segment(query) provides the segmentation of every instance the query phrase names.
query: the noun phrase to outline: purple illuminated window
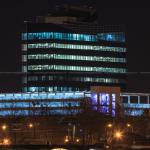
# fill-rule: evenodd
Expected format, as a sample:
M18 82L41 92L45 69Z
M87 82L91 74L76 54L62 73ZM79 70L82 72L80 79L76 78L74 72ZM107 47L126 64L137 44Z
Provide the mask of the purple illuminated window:
M101 106L100 112L105 113L105 114L109 113L109 107L105 106Z
M92 110L93 110L97 111L97 106L92 106Z
M115 117L115 113L116 105L116 94L112 94L112 117Z
M112 115L113 117L115 116L116 102L116 94L112 93L114 94L103 93L99 93L99 104L98 101L98 97L97 93L92 93L91 98L92 109L95 110L97 110L99 108L101 109L99 110L101 113L108 114ZM98 108L97 106L100 104L100 105Z
M92 102L91 100L92 105L97 105L97 93L92 93L91 98Z
M112 109L115 109L116 107L116 106L115 102L112 102Z
M92 108L93 110L97 110L97 104L98 98L97 93L92 93L91 98L91 102Z
M101 93L100 96L100 105L105 105L106 106L110 105L110 101L109 94L105 93Z
M115 102L116 100L116 94L112 94L112 101Z
M115 110L112 110L112 117L115 117Z

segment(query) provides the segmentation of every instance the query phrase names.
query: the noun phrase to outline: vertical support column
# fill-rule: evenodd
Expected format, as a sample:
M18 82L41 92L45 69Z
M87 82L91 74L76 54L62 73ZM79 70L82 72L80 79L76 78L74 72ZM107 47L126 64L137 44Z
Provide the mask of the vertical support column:
M128 96L128 104L130 104L130 96Z
M109 114L112 115L112 93L109 93Z
M115 103L116 104L115 111L115 116L117 119L119 112L119 107L118 103L119 105L118 94L116 92L116 96ZM119 96L120 98L120 95Z
M150 95L147 95L147 104L150 104Z
M100 103L100 93L97 93L97 111L100 112L100 106L101 108Z
M116 117L121 117L122 115L121 101L120 97L120 93L116 93L116 97L115 101L116 107L115 112L116 116L115 114Z
M138 104L140 104L140 96L138 96Z
M150 103L150 95L147 95L147 104L149 107ZM148 109L148 118L150 118L150 109Z

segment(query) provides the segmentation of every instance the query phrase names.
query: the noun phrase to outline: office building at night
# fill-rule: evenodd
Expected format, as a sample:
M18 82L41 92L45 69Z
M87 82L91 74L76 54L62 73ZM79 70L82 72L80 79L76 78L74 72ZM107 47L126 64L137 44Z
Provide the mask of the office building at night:
M48 16L42 16L38 17L35 23L26 22L25 26L25 30L22 34L22 71L26 74L23 78L23 92L55 92L59 91L63 92L72 91L90 91L90 86L118 86L124 88L126 84L126 74L127 70L126 65L126 45L124 28L122 26L114 25L100 25L93 20L93 16L91 17L92 10L86 10L78 9L74 7L67 9L64 7L62 11L58 13L54 13ZM85 16L89 17L86 21ZM76 14L72 14L72 12L76 12ZM70 14L70 16L66 15Z
M85 9L74 7L65 7L49 15L36 17L36 22L24 22L24 30L21 34L22 46L22 91L19 93L0 93L1 141L0 147L10 145L25 148L36 148L40 146L47 148L58 147L60 145L70 149L70 146L75 145L77 149L83 148L93 149L93 146L99 146L104 145L114 149L113 145L120 145L119 140L125 142L128 134L136 132L143 133L141 129L147 134L149 130L148 122L150 115L150 93L134 93L124 92L127 83L126 79L127 71L127 53L125 33L124 27L119 25L104 25L96 23L96 14L95 10L89 9ZM120 133L120 137L116 138L114 135ZM137 129L136 123L137 123L142 126ZM135 143L135 139L132 135L133 143Z
M103 113L113 116L116 116L117 103L121 104L120 91L125 88L126 84L127 63L126 56L127 51L126 47L125 32L124 27L119 25L103 25L96 22L97 19L95 10L91 9L83 9L75 7L67 7L65 6L49 15L36 17L36 22L25 22L24 26L24 30L21 35L22 35L22 70L24 75L22 79L23 87L23 93L16 93L0 94L0 104L1 108L0 115L37 115L48 114L46 115L57 114L66 115L79 113L84 110L85 106L90 105L91 109Z

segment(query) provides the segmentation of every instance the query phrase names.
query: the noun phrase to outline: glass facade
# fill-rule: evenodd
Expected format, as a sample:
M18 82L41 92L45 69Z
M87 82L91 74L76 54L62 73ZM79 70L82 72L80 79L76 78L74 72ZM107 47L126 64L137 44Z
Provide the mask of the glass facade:
M48 99L64 99L79 98L83 98L84 96L84 92L67 92L63 93L65 92L62 93L58 92L48 93L44 92L46 93L14 93L0 94L0 99L2 103L2 100L9 100L7 101L12 100L38 100L42 99L40 100L45 99L45 100Z
M15 101L17 102L12 102L0 103L0 107L1 109L12 108L27 108L31 107L29 108L36 107L41 107L43 105L49 107L54 107L52 108L61 107L67 107L68 105L68 108L71 104L72 107L78 107L80 106L80 102L72 102L71 99L69 103L69 101L67 102L49 102L48 100L46 101L40 101L34 102L36 101L32 102L33 101L29 102L22 102L18 101L20 102Z
M52 91L64 92L69 91L67 92L77 91L81 91L80 88L76 87L72 87L60 86L41 86L35 87L37 86L32 87L28 86L29 87L24 87L24 91L28 92L26 91L31 92L54 92ZM84 90L85 92L85 89Z
M90 56L75 55L71 55L55 54L38 54L30 55L29 53L28 58L29 59L55 59L70 60L78 60L82 61L80 60L87 61L95 61L110 62L115 62L126 63L126 59L125 58L121 58L107 57ZM28 59L26 59L24 54L23 60L25 61Z
M84 30L78 26L74 25L75 26L57 24L57 27L50 24L38 24L28 24L27 32L22 33L22 70L27 73L27 74L22 81L24 86L23 90L30 92L38 91L36 92L53 91L80 91L89 90L90 86L97 85L117 85L121 85L122 87L126 84L125 81L125 76L127 71L126 66L127 61L126 56L127 49L126 48L125 34L119 26L115 26L115 28L110 27L106 26L97 26L97 29L93 29L93 24L89 25L91 30ZM34 71L37 75L33 75Z
M94 72L98 72L113 73L126 73L126 69L122 68L117 68L101 67L92 67L76 66L72 66L56 65L29 65L28 68L29 71L33 71L44 70L59 70L74 71L79 71L84 72L82 71Z
M60 76L45 76L43 75L39 77L37 76L28 76L28 81L59 81L57 80L61 81L65 80L66 81L73 81L88 82L94 82L109 83L119 83L124 81L124 80L112 78L100 78L96 77L98 78L90 77L80 77L82 76L78 77L65 77L64 75Z
M33 44L23 44L22 46L22 50L25 50L23 51L27 50L27 46L29 51L29 49L35 49L33 50L40 49L50 48L50 50L54 50L51 48L63 49L72 50L70 49L76 50L80 50L87 51L85 50L100 51L116 52L126 52L126 48L118 47L111 47L105 46L89 45L83 45L73 44L69 44L53 43L37 43Z
M99 33L96 35L82 34L70 33L66 33L50 32L40 32L36 33L28 33L28 35L27 37L27 33L22 33L22 40L39 40L48 39L65 40L80 41L84 41L89 42L87 41L93 42L97 42L101 40L117 42L125 42L125 36L123 32L104 33Z
M113 42L117 41L121 42L125 42L125 37L124 33L120 32L122 33L102 33L98 34L98 39L106 41L113 41Z
M8 116L17 115L21 116L30 115L42 115L46 114L46 115L50 114L55 114L66 115L79 113L81 110L81 104L84 100L85 97L87 97L85 93L81 92L65 92L65 93L58 92L56 93L14 93L0 94L0 116ZM69 109L71 108L77 108L75 109Z
M40 93L36 92L38 93L14 93L0 94L0 100L1 100L0 102L2 102L2 100L8 101L11 100L41 100L46 99L44 100L49 99L71 99L84 98L84 92L61 92L63 93L59 92L48 93L44 92L46 93Z

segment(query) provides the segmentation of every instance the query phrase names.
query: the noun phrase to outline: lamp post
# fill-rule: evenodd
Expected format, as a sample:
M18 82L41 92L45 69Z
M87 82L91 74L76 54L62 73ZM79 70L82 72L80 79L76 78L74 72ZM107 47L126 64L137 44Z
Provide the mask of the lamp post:
M70 132L69 127L68 128L68 138L72 137L71 138L72 143L75 143L76 133L76 125L71 123L68 123L68 126L69 126L71 126L72 134L70 137Z
M73 144L75 141L76 128L75 124L73 124L73 128L72 135Z
M108 123L105 127L106 132L105 130L106 136L106 143L105 147L106 149L115 150L115 144L116 144L123 139L123 131L118 129L117 128L114 124L115 123Z
M35 130L36 132L35 126L36 128L36 123L29 123L28 126L28 128L33 129L33 136L34 140L36 138L36 134Z
M132 133L133 133L133 126L129 123L127 123L126 126L129 130L130 128Z
M64 140L65 143L68 143L69 141L69 137L67 135Z
M1 126L2 134L5 138L6 137L8 133L7 134L8 129L6 128L9 127L5 124L4 124ZM3 142L4 144L4 141Z
M119 130L113 130L112 138L111 145L111 150L115 150L115 146L117 142L122 140L123 136L123 132Z
M110 144L111 142L111 136L112 138L111 134L112 136L113 124L112 123L108 123L105 128L105 136L106 144Z
M18 144L18 140L17 136L18 138L17 133L19 133L21 131L21 127L20 124L16 123L15 123L13 124L12 125L12 126L11 130L13 134L14 138L13 142L15 146L16 145Z

